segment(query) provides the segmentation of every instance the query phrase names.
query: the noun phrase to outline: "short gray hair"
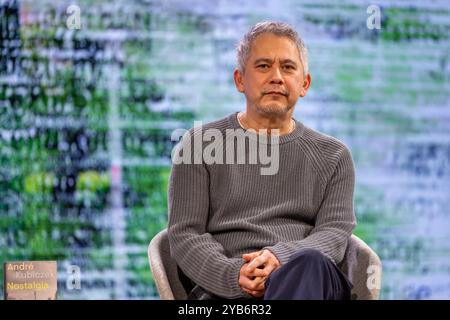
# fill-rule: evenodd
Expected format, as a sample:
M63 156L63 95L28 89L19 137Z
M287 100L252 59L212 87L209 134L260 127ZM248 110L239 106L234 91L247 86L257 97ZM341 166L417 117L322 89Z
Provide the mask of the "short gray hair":
M308 56L307 49L303 41L293 27L286 23L271 21L264 21L258 23L247 32L237 46L237 66L239 71L244 72L246 64L250 54L251 47L255 39L260 35L264 33L271 33L278 36L287 38L294 42L298 49L300 56L300 61L302 62L304 70L304 75L308 74Z

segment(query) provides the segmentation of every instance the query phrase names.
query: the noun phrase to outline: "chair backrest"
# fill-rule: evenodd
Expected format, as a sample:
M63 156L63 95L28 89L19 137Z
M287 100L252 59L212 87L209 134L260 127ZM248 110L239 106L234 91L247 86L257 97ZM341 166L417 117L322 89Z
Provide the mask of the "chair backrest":
M375 300L379 298L381 279L381 261L377 255L366 243L356 236L352 235L349 241L345 254L344 260L339 266L353 284L352 299L367 300ZM168 238L167 233L167 229L164 229L153 238L148 248L148 254L150 266L159 295L162 300L186 299L187 295L179 279L176 262L171 258Z

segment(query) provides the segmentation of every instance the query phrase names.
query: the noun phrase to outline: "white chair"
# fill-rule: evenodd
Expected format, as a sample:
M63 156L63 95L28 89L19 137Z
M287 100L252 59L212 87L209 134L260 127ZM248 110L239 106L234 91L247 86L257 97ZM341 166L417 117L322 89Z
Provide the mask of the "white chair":
M380 291L379 285L381 280L381 262L377 254L362 240L353 234L349 241L343 261L339 266L353 284L352 294L351 295L352 299L365 300L378 300ZM151 270L159 295L162 300L173 300L186 299L187 295L182 284L179 280L177 266L175 262L171 257L167 232L167 228L161 231L152 239L148 248L148 256ZM371 272L376 272L378 282L368 288L367 281Z

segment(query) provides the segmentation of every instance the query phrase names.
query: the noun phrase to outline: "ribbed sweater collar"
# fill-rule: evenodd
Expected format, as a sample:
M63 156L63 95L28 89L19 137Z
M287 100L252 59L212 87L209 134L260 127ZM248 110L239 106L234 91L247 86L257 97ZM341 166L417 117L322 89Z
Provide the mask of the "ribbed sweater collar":
M284 144L299 138L303 135L305 129L303 124L299 121L294 118L295 124L295 129L291 133L279 136L278 144ZM261 142L261 139L258 139L258 134L255 132L249 131L244 128L240 126L237 116L239 112L233 112L228 118L231 125L234 129L243 129L251 139L254 139ZM269 143L277 143L269 138L267 139Z

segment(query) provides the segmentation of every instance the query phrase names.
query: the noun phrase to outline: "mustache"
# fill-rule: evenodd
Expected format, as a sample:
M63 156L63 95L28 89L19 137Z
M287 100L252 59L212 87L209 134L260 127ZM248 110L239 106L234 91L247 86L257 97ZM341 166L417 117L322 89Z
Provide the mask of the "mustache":
M265 95L271 93L276 93L281 94L285 96L288 96L289 95L289 91L285 90L277 89L266 89L268 90L263 90L262 94Z

